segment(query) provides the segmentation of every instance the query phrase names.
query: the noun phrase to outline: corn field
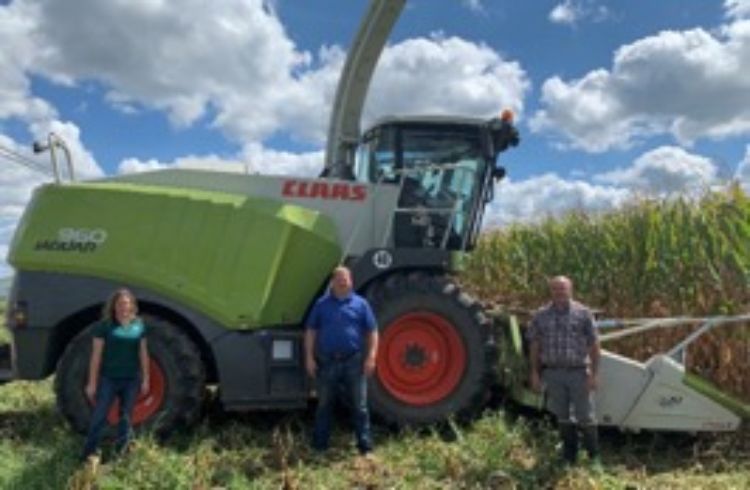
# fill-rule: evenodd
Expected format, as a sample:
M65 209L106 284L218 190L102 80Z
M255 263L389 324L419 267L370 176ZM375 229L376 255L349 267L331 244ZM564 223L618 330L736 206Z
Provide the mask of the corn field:
M558 274L568 275L575 282L575 296L607 318L725 315L750 312L750 197L736 185L724 191L709 193L697 202L684 199L655 201L647 200L638 201L619 211L602 215L589 215L577 211L561 219L549 219L534 225L517 225L486 233L466 265L462 280L483 300L524 316L548 300L547 279ZM706 377L724 389L750 403L750 324L733 327L720 327L693 344L688 353L688 369ZM678 327L606 344L605 348L642 360L672 345L690 332L692 327Z

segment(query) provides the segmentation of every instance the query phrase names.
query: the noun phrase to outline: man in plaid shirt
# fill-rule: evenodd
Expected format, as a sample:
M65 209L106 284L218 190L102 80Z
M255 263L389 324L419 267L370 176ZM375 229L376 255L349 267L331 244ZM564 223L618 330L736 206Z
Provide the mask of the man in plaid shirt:
M572 299L573 283L566 276L558 276L549 281L552 302L535 312L528 333L530 343L531 385L534 390L541 391L543 385L546 396L548 409L556 416L563 444L562 458L566 463L575 464L578 450L578 428L582 432L584 445L592 461L598 463L598 440L593 401L593 394L597 387L600 350L598 338L592 314L588 308Z

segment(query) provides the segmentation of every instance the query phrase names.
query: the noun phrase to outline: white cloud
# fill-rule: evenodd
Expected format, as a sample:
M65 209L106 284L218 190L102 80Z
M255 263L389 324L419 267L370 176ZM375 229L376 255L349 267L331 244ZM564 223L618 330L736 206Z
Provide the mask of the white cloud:
M106 100L116 108L130 112L146 107L164 111L177 127L209 122L240 143L261 141L280 129L306 141L322 144L344 55L339 46L324 47L316 54L298 50L268 3L263 0L229 0L207 3L202 0L181 0L178 7L174 2L147 0L104 2L97 0L17 0L13 3L16 22L25 26L17 38L29 40L25 48L33 62L23 64L14 72L19 84L28 83L24 73L35 73L62 84L75 85L85 80L97 80L107 88ZM529 84L519 64L506 61L491 48L456 38L411 39L386 48L373 83L373 94L366 113L374 117L394 107L417 112L432 111L482 115L498 112L500 103L520 109ZM397 85L409 81L402 92Z
M596 22L601 22L609 17L609 11L606 6L600 5L594 0L566 0L558 4L548 13L548 19L551 23L573 26L584 20L590 20Z
M103 174L92 155L85 148L81 141L79 128L73 123L59 120L57 112L48 102L32 95L29 72L35 70L42 54L35 31L38 16L40 12L39 6L36 2L18 1L0 7L0 94L0 121L14 119L21 122L35 139L45 140L50 132L55 132L66 141L74 159L80 177L90 177ZM13 229L34 187L51 178L34 172L0 157L4 168L0 175L0 229ZM35 157L27 146L21 145L6 135L0 134L0 146L38 162L41 167L51 168L47 155ZM0 238L0 246L5 246L10 235L2 234Z
M318 176L323 169L323 164L324 156L323 151L314 151L302 153L297 153L275 150L266 148L259 144L247 144L243 150L242 155L252 172L277 175L296 175L310 177Z
M142 160L135 158L126 158L119 163L118 172L122 174L127 174L161 170L170 167L181 167L180 162L180 158L171 163L164 163L155 159Z
M428 38L414 38L386 47L377 66L363 112L363 128L382 116L400 114L449 114L482 117L495 115L505 108L510 108L519 116L523 113L524 98L531 86L525 72L517 62L508 61L490 47L455 37L445 37L435 34ZM323 143L338 78L345 60L345 53L338 47L323 48L317 58L321 60L321 68L304 72L298 79L299 83L290 90L283 106L278 109L287 128L308 141ZM239 99L231 110L219 116L220 124L240 125L247 121L245 106Z
M735 177L740 184L745 190L746 192L750 193L750 145L746 145L746 152L743 160L739 164L736 172Z
M746 18L750 17L750 0L724 0L724 6L725 12L727 17L732 18Z
M46 181L51 181L49 177L14 163L4 156L4 152L0 152L0 160L3 170L0 174L0 228L7 226L6 220L16 221L20 216L24 207L31 195L33 189ZM10 150L25 157L25 159L39 162L39 166L43 167L47 163L34 157L28 149L23 148L6 135L0 134L0 147Z
M484 12L484 6L482 0L462 0L462 2L466 7L475 12Z
M494 49L482 44L477 44L455 37L442 38L436 35L430 38L411 39L393 46L385 51L376 72L366 106L365 117L369 121L386 114L412 114L416 113L447 114L488 117L499 114L503 108L510 108L519 116L523 110L523 99L531 84L519 63L506 61Z
M581 180L565 180L552 172L517 182L508 179L496 185L495 199L487 210L485 225L489 227L505 225L516 222L533 222L549 217L561 216L572 211L599 212L612 210L624 204L632 193L628 190L618 186L597 185Z
M630 146L636 141L655 134L671 134L685 146L700 138L720 139L750 133L750 77L745 76L750 70L750 20L733 22L712 33L700 28L687 31L665 31L621 47L615 54L612 69L596 69L577 80L565 81L558 77L553 77L544 82L542 89L542 109L533 116L531 126L534 131L546 131L561 137L563 145L598 152Z
M572 1L566 0L566 1L555 6L550 12L548 17L551 22L559 24L565 24L572 25L576 23L580 15L580 12Z
M647 152L636 159L632 166L624 169L618 169L595 176L595 181L626 187L650 195L659 195L679 193L700 193L708 189L717 180L717 167L711 159L702 156L689 153L681 148L672 146L663 146Z
M8 264L6 260L9 250L9 242L11 241L15 227L15 221L11 222L0 217L0 279L8 277L12 275L13 271L12 267Z
M268 87L256 93L246 91L240 86L234 87L224 94L214 124L241 143L261 141L265 136L282 129L307 142L322 143L325 138L330 111L340 72L346 56L339 47L322 47L315 58L314 68L310 54L306 64L297 68L289 68L296 73L294 78L284 77L277 81L270 81ZM259 102L263 106L261 114L258 108ZM263 127L259 130L259 120ZM267 100L259 101L264 96Z
M247 168L244 163L237 160L226 159L216 155L206 155L202 156L191 155L178 158L171 162L162 162L155 159L141 160L134 158L129 158L122 160L118 167L118 172L123 174L160 170L170 168L177 168L196 169L220 171L233 172L246 172Z
M108 98L121 104L140 104L165 111L177 126L188 126L211 110L222 112L238 97L252 98L254 105L246 117L254 121L253 135L266 134L277 126L275 107L283 101L285 89L292 81L291 71L305 65L309 60L295 49L277 18L262 0L230 0L208 3L201 0L183 0L179 6L171 2L145 0L108 2L93 0L58 1L52 0L36 0L40 8L34 25L40 54L36 70L61 83L74 84L83 79L97 79L112 89Z
M25 72L29 68L34 64L37 53L32 35L33 19L37 11L34 5L15 2L6 6L0 6L0 68L0 120L6 118L17 118L24 121L32 121L54 117L55 111L48 103L30 94L30 83Z
M721 183L717 178L717 167L713 161L703 156L689 153L679 147L663 146L643 153L626 167L595 175L589 180L583 179L583 174L577 171L574 178L563 178L553 173L549 173L519 181L508 179L496 185L495 200L488 208L485 223L489 226L501 226L516 222L531 222L550 217L556 217L575 211L596 213L618 209L636 196L659 197L683 196L698 197L706 190L717 188ZM750 145L748 145L746 157L737 172L737 178L745 181L750 189Z
M162 162L154 159L150 159L145 161L133 158L123 159L118 168L119 173L130 173L175 168L208 169L217 171L282 175L317 176L323 168L323 151L300 153L285 152L266 148L259 144L248 144L239 155L233 158L222 157L217 155L189 156L178 158L170 162Z

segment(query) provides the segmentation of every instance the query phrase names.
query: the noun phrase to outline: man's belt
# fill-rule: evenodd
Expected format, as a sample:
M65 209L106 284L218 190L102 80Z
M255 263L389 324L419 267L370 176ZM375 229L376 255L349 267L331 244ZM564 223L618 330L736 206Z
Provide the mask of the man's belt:
M323 361L331 362L334 361L338 362L345 361L349 359L355 355L361 352L356 350L349 352L338 352L334 353L326 354L320 356Z
M588 365L584 364L555 364L549 363L551 364L543 364L542 367L544 369L554 369L571 370L586 369Z

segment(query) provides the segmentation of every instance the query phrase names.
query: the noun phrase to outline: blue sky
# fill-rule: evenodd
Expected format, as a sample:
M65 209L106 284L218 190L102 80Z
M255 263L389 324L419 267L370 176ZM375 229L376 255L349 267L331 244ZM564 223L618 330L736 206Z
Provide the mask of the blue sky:
M498 0L484 1L476 11L459 0L415 0L408 5L392 35L391 43L439 33L485 44L508 59L520 62L532 85L525 99L527 115L539 109L539 89L544 80L556 75L566 79L578 78L595 68L611 66L614 51L620 46L667 29L678 30L700 27L713 28L722 23L724 12L721 3L698 0L680 0L621 2L577 2L586 8L606 7L604 18L583 18L574 25L550 22L549 13L562 2L549 1L519 2ZM73 87L62 86L42 76L31 76L31 93L50 102L59 112L62 119L73 122L82 129L82 140L106 173L114 173L122 160L128 158L171 160L190 154L233 155L240 146L210 125L210 114L186 127L174 127L162 111L141 107L137 115L122 113L106 101L107 84L97 80L81 80ZM336 0L278 0L273 6L287 34L300 50L314 52L324 45L348 46L366 6L366 1ZM506 158L506 162L518 179L549 170L563 174L572 170L597 171L602 167L627 164L648 145L594 155L574 150L560 151L552 147L548 137L532 133L521 119L524 144ZM704 154L739 162L744 154L742 141L724 141L719 144L699 141L694 150L705 149ZM269 146L281 150L306 151L318 148L321 144L291 139L283 128L263 141ZM8 134L22 141L31 139L24 125L11 120L4 125ZM650 144L670 144L671 137L653 139Z
M567 0L522 2L507 0L410 0L380 61L365 112L365 123L385 113L451 113L488 117L509 106L518 112L523 145L504 156L511 177L501 184L487 219L489 226L527 220L572 209L613 209L638 194L691 193L733 178L750 179L750 0L633 0L629 1ZM89 177L173 166L217 167L247 166L259 172L313 174L320 169L328 112L345 51L367 6L365 0L141 0L102 2L95 0L0 0L0 146L27 155L30 142L52 130L67 138L82 174ZM0 252L4 251L31 190L41 179L4 161L0 186Z

